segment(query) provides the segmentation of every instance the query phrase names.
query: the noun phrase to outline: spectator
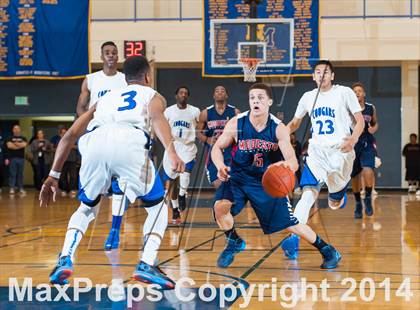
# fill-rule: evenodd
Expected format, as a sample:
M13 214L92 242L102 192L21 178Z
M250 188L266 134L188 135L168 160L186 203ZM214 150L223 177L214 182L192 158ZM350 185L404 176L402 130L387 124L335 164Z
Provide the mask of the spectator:
M32 157L32 162L34 169L35 187L40 190L43 182L48 175L50 166L52 162L53 148L51 142L45 139L43 130L38 130L35 137L34 141L30 145L30 151L32 154L31 159Z
M20 126L16 124L12 129L13 135L6 139L6 158L5 162L6 166L9 166L9 180L10 194L15 194L15 186L22 195L26 193L23 188L24 159L25 152L25 148L27 145L27 139L21 135L21 130Z
M405 164L406 170L406 175L405 179L409 185L408 192L411 193L416 192L420 178L420 146L417 141L417 135L413 133L410 136L410 143L406 144L403 149L402 155L404 156L406 160ZM420 194L419 190L416 194Z

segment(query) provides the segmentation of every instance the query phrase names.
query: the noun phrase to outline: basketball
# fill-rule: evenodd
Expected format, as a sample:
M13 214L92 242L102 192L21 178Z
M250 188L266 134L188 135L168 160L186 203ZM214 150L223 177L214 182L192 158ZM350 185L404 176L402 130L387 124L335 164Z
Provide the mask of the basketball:
M266 171L263 176L262 183L264 189L270 196L278 198L287 197L289 193L293 191L295 184L295 178L294 174L292 170L284 166L270 165Z

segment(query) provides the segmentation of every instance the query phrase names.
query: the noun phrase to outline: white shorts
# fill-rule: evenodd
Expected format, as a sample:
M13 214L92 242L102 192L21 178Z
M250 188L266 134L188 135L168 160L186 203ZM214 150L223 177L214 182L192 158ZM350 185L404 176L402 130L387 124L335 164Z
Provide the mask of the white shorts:
M177 141L174 141L175 150L177 154L185 164L191 164L186 166L186 170L192 170L194 164L193 162L196 156L197 150L195 143L188 144L186 145L181 143ZM167 180L168 178L173 179L179 176L179 173L172 170L172 166L168 156L166 150L165 150L163 158L163 162L162 162L165 175L164 179Z
M79 200L86 202L93 202L99 195L107 193L110 187L112 178L116 178L120 189L125 192L130 202L134 202L138 197L147 195L152 189L156 178L155 168L148 155L148 151L144 147L147 142L144 132L131 126L116 124L99 127L92 131L82 136L79 140L78 144L82 159L80 171L80 183Z
M327 185L329 193L336 193L344 189L351 179L351 174L353 167L353 162L355 158L355 154L354 150L345 154L338 149L329 147L321 147L309 142L308 155L306 159L306 163L312 173L319 183L324 183Z

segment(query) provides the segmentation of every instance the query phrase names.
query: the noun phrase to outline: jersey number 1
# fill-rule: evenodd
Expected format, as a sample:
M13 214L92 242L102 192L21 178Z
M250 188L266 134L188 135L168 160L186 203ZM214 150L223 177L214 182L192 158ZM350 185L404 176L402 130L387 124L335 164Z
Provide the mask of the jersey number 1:
M134 98L137 94L137 92L135 91L131 91L129 92L128 92L121 94L121 97L125 97L124 100L127 104L118 108L118 111L122 111L134 109L135 108L137 103L136 102L134 99Z

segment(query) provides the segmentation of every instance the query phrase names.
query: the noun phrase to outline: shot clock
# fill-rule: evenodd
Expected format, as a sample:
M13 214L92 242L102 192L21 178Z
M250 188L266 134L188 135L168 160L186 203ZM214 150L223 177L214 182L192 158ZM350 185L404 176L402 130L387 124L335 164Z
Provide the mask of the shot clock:
M146 56L146 42L145 40L137 41L129 40L125 40L124 43L124 58L127 58L131 56Z

